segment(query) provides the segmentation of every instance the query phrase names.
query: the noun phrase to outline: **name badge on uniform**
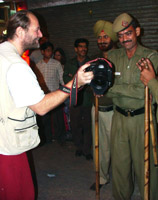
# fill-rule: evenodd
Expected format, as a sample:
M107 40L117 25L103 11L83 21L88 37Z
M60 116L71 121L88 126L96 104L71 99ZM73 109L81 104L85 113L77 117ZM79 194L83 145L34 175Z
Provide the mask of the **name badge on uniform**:
M121 74L121 72L116 72L114 73L116 76L120 76Z

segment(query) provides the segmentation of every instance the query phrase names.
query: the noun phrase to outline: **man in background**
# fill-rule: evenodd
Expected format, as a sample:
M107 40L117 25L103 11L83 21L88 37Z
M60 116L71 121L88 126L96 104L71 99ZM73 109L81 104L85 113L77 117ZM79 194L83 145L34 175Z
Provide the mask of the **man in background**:
M80 156L84 155L88 161L89 160L92 159L91 150L92 139L91 126L91 114L92 96L90 86L86 85L82 90L78 92L78 96L77 105L70 108L70 122L72 133L73 139L77 149L75 154L76 156ZM76 56L72 59L67 62L64 69L64 81L66 84L69 80L73 79L72 78L79 68L81 66L87 62L88 60L89 62L89 57L87 56L89 43L87 39L83 38L79 38L78 40L77 38L74 44L74 48L76 53Z
M99 187L101 188L105 184L109 183L110 179L109 173L110 163L110 138L111 126L113 111L113 106L112 99L108 97L107 97L105 93L104 96L98 98L98 112L99 118L98 116L99 124L99 167L100 183ZM102 20L100 20L95 23L93 30L94 30L94 34L97 38L97 44L100 51L100 54L94 56L93 58L103 58L108 59L108 51L115 48L115 44L117 40L117 35L112 30L112 23L108 21ZM93 151L94 165L95 163L95 101L94 104L92 108L92 125L93 145ZM90 188L91 190L95 190L96 188L96 183L93 183Z
M54 47L52 43L50 42L46 42L41 45L41 52L43 56L43 59L42 59L36 64L37 68L37 72L36 74L39 81L41 87L45 93L46 94L58 90L60 85L64 85L63 76L63 70L62 66L59 61L56 60L52 58ZM40 123L39 125L41 126L42 130L44 133L46 143L51 143L53 138L52 130L52 126L54 130L54 136L61 145L65 142L65 129L64 118L63 114L62 105L60 105L52 111L49 112L45 115L41 117L42 127ZM52 121L51 119L53 119L53 123Z

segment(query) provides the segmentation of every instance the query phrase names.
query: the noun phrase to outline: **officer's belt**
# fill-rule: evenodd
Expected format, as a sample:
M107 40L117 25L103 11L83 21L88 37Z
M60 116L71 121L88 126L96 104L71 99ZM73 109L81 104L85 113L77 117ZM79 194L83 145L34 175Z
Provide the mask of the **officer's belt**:
M135 110L129 109L123 109L117 106L116 105L116 110L120 113L127 117L130 116L132 117L136 115L143 114L145 112L145 108L143 107Z
M108 112L113 110L113 105L109 106L105 106L107 107L103 106L98 106L98 111L103 112Z

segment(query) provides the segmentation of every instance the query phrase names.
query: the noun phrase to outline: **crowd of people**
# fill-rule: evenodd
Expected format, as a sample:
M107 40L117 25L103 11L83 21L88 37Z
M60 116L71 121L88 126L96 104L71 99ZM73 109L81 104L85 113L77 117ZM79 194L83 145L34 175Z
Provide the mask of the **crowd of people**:
M93 31L95 36L99 51L96 55L88 56L89 41L85 38L77 38L74 42L74 49L76 56L68 60L63 49L59 47L54 50L54 46L51 42L48 37L42 35L38 21L35 15L29 11L19 11L9 19L7 31L7 40L0 44L0 97L0 160L2 164L0 166L0 199L5 200L18 200L25 199L34 200L34 189L26 154L27 151L39 145L40 141L46 143L51 143L54 139L63 145L67 139L67 132L71 131L72 139L76 148L75 155L78 157L83 156L88 160L93 160L95 164L95 117L96 97L98 101L99 147L99 188L107 184L111 181L113 197L117 200L130 200L134 190L135 178L137 182L141 198L144 199L144 124L145 107L144 102L145 97L144 90L145 86L149 86L152 105L153 122L155 131L157 130L157 121L155 113L155 103L158 103L158 83L156 77L156 73L158 69L158 52L145 47L138 40L141 34L140 26L137 20L127 13L120 14L113 22L103 20L99 20L94 24ZM94 77L93 72L84 70L89 66L88 62L97 58L103 58L108 60L114 68L113 84L103 95L96 95L89 84ZM158 199L158 169L154 166L154 162L151 143L150 148L150 190L149 188L150 200L154 200ZM30 67L21 57L26 50L35 48L30 55ZM74 91L73 87L77 91L76 100L76 104L69 107L70 101L73 97ZM91 190L97 190L95 181L90 187ZM112 170L112 177L110 177L109 172L110 166ZM117 47L118 41L122 47Z

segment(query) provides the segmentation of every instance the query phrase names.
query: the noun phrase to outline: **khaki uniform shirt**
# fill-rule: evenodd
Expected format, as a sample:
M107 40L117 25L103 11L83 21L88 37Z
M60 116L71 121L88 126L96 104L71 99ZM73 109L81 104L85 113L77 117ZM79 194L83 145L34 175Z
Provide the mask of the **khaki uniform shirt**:
M153 79L148 82L148 86L151 92L151 93L155 99L157 104L158 104L158 80L154 79Z
M108 95L113 98L113 103L118 106L124 109L137 109L143 107L144 107L144 86L140 79L140 71L137 66L136 64L142 57L146 58L149 57L149 58L152 62L155 69L157 72L158 64L158 53L155 51L144 47L139 44L134 55L131 59L128 59L126 52L124 48L113 50L108 53L108 59L113 63L115 67L115 71L119 75L115 75L115 78L113 87L109 89ZM150 57L148 56L151 55Z

